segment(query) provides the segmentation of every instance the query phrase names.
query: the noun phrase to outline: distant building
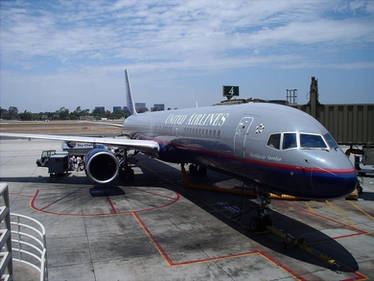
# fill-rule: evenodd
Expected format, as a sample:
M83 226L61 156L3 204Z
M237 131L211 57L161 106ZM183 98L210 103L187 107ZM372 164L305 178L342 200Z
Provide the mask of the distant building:
M94 110L94 112L95 112L99 114L103 113L104 115L105 111L105 107L103 106L96 106Z
M123 108L120 106L113 106L113 113L123 113Z
M165 105L163 104L154 104L154 105L151 109L151 111L164 111L165 109Z
M141 113L147 111L149 110L146 108L146 103L135 103L135 108L138 113Z
M126 115L130 115L130 112L127 106L123 106L123 111L125 114Z

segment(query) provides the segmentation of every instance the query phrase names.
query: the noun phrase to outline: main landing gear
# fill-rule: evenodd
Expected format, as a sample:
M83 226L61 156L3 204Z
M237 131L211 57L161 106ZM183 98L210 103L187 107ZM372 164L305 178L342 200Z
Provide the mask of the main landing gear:
M257 191L258 193L257 198L259 205L258 209L257 210L257 216L253 216L250 220L249 225L250 230L254 232L258 232L266 230L268 226L272 226L272 220L269 211L268 205L270 205L270 197L269 193L265 193L258 190Z
M125 182L134 180L134 172L130 165L130 163L135 155L138 153L136 152L130 156L128 154L128 150L122 149L115 152L118 159L120 159L119 166L119 176L120 180L125 181Z
M207 174L207 168L205 166L194 164L190 164L189 167L189 172L191 176L198 177L205 177Z

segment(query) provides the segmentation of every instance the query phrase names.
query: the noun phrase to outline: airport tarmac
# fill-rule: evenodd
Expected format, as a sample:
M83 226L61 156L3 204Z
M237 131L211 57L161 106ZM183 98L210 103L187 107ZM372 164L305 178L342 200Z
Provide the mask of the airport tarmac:
M281 238L271 232L253 233L248 230L248 222L256 207L255 201L242 196L227 193L190 189L183 184L179 165L165 163L139 154L134 168L135 180L109 192L106 196L92 197L89 192L92 187L83 172L71 172L68 176L60 178L49 178L47 168L36 167L35 162L43 150L52 149L61 150L61 142L38 140L0 140L0 181L9 183L11 206L11 211L33 217L45 225L47 238L48 276L50 281L59 280L105 281L114 280L308 280L363 280L374 279L374 177L362 178L363 193L357 201L348 201L343 199L323 201L292 201L272 200L271 209L274 226L295 237L304 239L304 247L293 245L286 247ZM229 189L241 190L242 186L240 182L210 171L202 185L217 185ZM16 280L37 280L34 275L21 275L23 271L15 272Z

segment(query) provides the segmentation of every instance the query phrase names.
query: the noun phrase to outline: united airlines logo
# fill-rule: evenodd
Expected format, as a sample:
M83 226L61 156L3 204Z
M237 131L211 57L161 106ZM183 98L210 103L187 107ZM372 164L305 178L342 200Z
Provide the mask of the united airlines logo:
M165 121L165 124L177 125L181 125L206 126L213 126L218 127L223 126L227 119L229 115L229 113L195 113L190 116L187 114L169 114Z

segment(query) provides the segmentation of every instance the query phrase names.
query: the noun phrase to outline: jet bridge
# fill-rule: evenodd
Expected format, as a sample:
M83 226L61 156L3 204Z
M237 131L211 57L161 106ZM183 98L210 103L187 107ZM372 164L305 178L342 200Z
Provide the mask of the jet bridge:
M318 80L312 76L310 88L310 99L307 104L303 105L292 104L291 106L299 109L311 115L324 125L334 137L337 142L342 145L362 145L366 147L374 147L374 104L323 104L319 103Z

